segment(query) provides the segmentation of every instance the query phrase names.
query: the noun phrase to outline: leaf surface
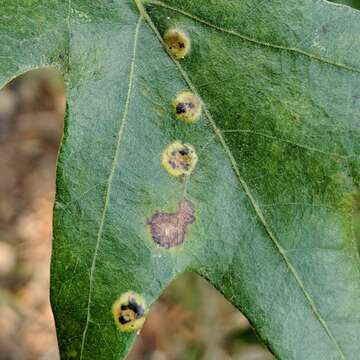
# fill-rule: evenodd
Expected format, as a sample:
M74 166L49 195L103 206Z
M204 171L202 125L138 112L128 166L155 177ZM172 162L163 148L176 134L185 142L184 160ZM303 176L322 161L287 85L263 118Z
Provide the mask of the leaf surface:
M355 238L360 172L359 112L360 108L360 15L356 10L319 0L281 0L151 1L72 0L68 2L32 0L5 1L0 11L0 85L27 69L51 64L62 69L66 81L68 100L65 131L58 163L57 194L55 205L51 295L62 359L117 359L125 357L137 334L118 331L110 309L120 295L130 290L142 294L149 307L173 279L186 271L194 271L205 277L247 316L263 340L279 359L357 359L360 349L360 299L359 256ZM193 203L195 221L187 226L184 243L170 249L159 247L153 240L148 222L156 212L173 213L184 198ZM199 161L193 173L185 182L170 176L161 166L161 153L174 140L191 144L196 150ZM172 103L177 94L188 89L201 99L203 106L202 117L192 125L176 120ZM162 36L171 27L185 31L191 39L191 52L182 60L173 60L165 51Z

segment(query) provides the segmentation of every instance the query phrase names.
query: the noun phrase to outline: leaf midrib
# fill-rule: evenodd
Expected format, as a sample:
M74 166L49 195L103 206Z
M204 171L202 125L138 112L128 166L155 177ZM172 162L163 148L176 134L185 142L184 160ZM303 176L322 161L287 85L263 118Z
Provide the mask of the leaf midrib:
M288 268L302 292L310 307L315 317L320 323L326 333L335 346L342 359L345 360L345 356L340 346L318 310L315 303L306 289L299 275L286 255L284 250L266 220L261 210L252 194L248 185L241 175L236 161L223 136L221 131L217 126L205 103L185 71L179 62L171 56L161 35L142 4L141 0L133 0L139 9L140 15L144 17L169 56L172 59L180 73L191 90L201 99L204 112L215 134L218 138L223 147L225 152L229 158L234 171L243 189L255 211L257 216L264 227L267 234ZM146 0L148 2L162 4L156 0ZM320 59L316 59L332 65L336 65ZM360 73L360 70L354 69L349 69ZM185 17L190 14L184 13ZM204 20L203 22L208 25Z
M296 53L317 61L340 68L348 71L353 72L360 74L360 69L355 67L349 66L332 60L328 60L321 57L307 52L301 49L294 47L288 47L259 40L232 30L221 27L214 24L197 16L177 8L164 3L158 0L146 0L146 3L159 6L170 10L178 13L184 16L202 24L212 28L220 32L223 32L236 37L240 38L245 41L264 47L285 51Z

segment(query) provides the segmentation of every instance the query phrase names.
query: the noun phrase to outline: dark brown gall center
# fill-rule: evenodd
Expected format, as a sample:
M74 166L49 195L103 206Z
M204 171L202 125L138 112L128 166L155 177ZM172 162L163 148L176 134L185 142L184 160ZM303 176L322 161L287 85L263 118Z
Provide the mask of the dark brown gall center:
M137 304L136 300L132 298L130 298L128 304L122 304L120 310L120 315L119 320L120 324L124 325L141 317L144 315L144 310L141 306L141 305Z
M179 103L176 107L176 113L179 114L183 114L194 108L194 104L190 102L185 102L187 103Z

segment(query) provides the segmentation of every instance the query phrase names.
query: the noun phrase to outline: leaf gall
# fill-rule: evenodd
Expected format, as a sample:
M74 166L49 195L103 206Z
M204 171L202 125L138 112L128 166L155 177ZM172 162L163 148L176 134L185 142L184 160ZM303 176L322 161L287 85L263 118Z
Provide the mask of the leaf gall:
M171 144L163 151L162 156L162 165L169 175L177 177L181 177L190 176L196 166L198 159L197 155L194 148L189 144L183 144L179 141L175 141L175 142Z
M112 307L112 311L114 318L116 324L120 331L125 332L132 332L138 330L143 326L145 319L146 311L145 313L146 305L144 298L140 295L132 291L128 291L120 296L120 298L114 303Z
M190 49L190 40L187 34L177 29L173 28L167 30L164 36L164 40L168 50L172 56L176 59L182 59L189 53Z
M183 121L186 123L192 123L198 120L201 115L202 110L201 107L201 103L198 97L193 93L189 91L184 91L177 95L177 96L173 102L173 106L175 114L178 119Z

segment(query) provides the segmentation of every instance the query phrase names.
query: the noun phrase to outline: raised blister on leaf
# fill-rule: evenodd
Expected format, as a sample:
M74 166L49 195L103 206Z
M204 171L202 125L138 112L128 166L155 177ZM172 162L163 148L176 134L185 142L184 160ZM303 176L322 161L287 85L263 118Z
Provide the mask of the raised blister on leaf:
M120 296L120 297L113 305L112 310L115 322L120 331L126 332L130 332L138 330L143 326L145 320L146 310L146 304L144 298L140 295L132 291L128 291Z
M171 144L163 151L162 156L162 165L167 172L172 176L179 177L190 176L196 166L198 159L195 149L189 144L183 144L179 141L175 141L175 142Z
M187 34L180 30L175 28L170 28L172 29L167 30L164 36L164 40L168 49L168 50L175 59L182 59L189 53L190 49L190 40Z
M177 118L187 123L192 123L199 119L202 110L201 107L201 103L198 97L193 93L189 91L184 91L177 95L177 96L173 102L173 107Z

